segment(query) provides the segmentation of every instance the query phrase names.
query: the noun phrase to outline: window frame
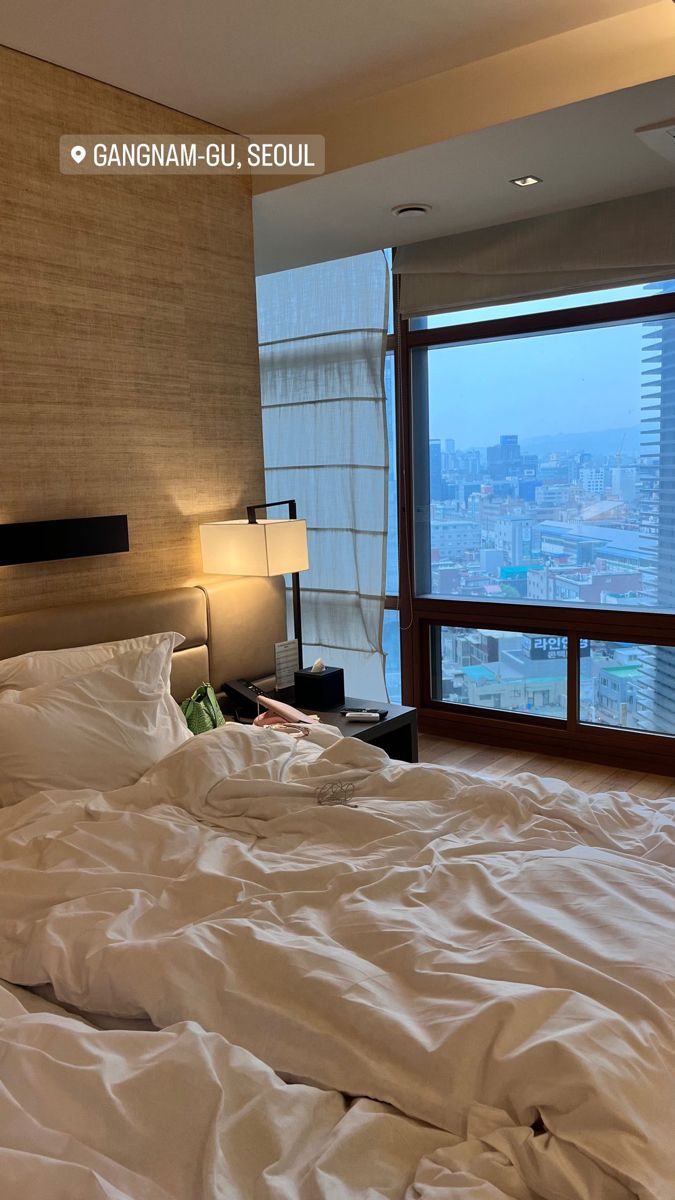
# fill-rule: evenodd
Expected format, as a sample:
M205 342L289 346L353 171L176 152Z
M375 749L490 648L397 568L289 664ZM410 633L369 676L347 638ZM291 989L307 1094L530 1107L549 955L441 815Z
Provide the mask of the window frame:
M385 346L385 361L389 354L393 354L394 374L394 418L396 427L395 432L395 450L397 481L397 534L400 534L398 483L399 457L398 434L399 425L398 414L399 389L398 376L398 357L396 347L396 336L394 332L387 334ZM403 677L403 666L402 657L403 649L402 634L400 626L400 535L397 539L398 545L399 588L396 593L385 592L384 601L384 611L399 611L399 659L401 666L401 687L402 693L404 688ZM397 293L394 293L394 323L396 322L397 300ZM398 701L403 702L402 695ZM385 678L386 676L386 662L385 664Z
M394 406L396 425L396 436L395 440L396 452L397 487L398 487L399 453L398 440L399 418L398 407L399 395L398 372L398 362L396 344L396 333L387 334L385 349L385 359L388 354L393 353L394 359L394 387L395 391ZM397 594L386 593L384 599L385 610L399 610L400 578L400 518L398 522L399 539L399 590ZM394 295L394 323L396 323L398 293L395 288ZM399 518L400 516L400 501L397 505Z
M421 330L410 329L410 322L399 314L399 278L394 276L394 338L396 397L399 566L399 598L387 597L387 607L399 607L401 632L401 667L403 702L417 706L421 731L457 739L507 745L560 756L602 761L643 771L658 771L673 775L675 760L675 737L581 722L579 718L579 641L583 638L675 647L675 613L649 608L638 610L600 607L579 603L544 605L537 601L450 599L414 594L414 441L412 391L412 350L421 347L431 348L666 316L675 317L675 292L640 297ZM492 709L472 709L433 698L431 643L433 627L441 625L554 634L568 638L567 679L568 710L566 720Z

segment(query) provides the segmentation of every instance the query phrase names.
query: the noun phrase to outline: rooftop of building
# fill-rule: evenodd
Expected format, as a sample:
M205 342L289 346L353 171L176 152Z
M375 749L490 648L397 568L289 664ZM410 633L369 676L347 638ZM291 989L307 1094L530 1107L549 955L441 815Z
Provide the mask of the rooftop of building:
M640 544L640 534L638 530L629 530L583 522L570 523L545 521L537 526L542 534L560 536L574 542L600 542L608 554L628 554L632 558L647 562L653 560L654 553Z

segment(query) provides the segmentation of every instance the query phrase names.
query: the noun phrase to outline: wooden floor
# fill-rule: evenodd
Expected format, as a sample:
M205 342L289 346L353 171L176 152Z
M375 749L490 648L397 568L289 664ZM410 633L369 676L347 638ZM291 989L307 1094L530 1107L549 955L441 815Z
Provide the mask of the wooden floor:
M640 772L537 754L530 751L508 751L503 748L464 742L419 734L419 761L458 767L490 777L504 778L525 771L538 775L559 778L585 791L626 790L646 799L654 799L675 795L675 778L659 775L644 774Z

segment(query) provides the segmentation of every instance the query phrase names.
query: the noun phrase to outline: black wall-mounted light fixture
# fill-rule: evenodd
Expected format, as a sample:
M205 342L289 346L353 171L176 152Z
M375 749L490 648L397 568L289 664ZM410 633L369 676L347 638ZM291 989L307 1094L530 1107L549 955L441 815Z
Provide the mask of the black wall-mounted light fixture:
M128 524L126 515L0 524L0 566L5 566L120 553L129 551Z

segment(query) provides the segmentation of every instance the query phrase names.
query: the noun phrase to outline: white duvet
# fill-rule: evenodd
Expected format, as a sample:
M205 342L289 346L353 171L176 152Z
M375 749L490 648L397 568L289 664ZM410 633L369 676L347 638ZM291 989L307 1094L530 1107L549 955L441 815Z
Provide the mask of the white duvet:
M319 730L300 744L280 734L229 726L191 741L132 787L103 796L85 792L40 794L0 814L0 975L24 985L51 982L59 999L85 1009L149 1018L162 1029L187 1020L248 1052L287 1080L301 1081L312 1100L339 1092L394 1106L413 1149L397 1178L368 1191L348 1178L353 1152L347 1152L325 1191L314 1179L307 1197L392 1196L428 1200L463 1193L472 1200L543 1197L547 1200L673 1200L675 1193L673 1007L675 805L638 803L620 795L592 798L527 777L494 786L458 772L393 764L375 748ZM261 1178L258 1190L203 1191L204 1197L305 1196L296 1184L276 1192ZM335 782L351 806L317 804ZM381 1152L374 1134L366 1136L375 1180ZM436 1147L414 1145L426 1129Z
M500 1182L509 1187L509 1169L502 1163L489 1114L482 1114L466 1141L421 1125L382 1105L365 1099L349 1103L337 1093L285 1083L249 1053L187 1022L158 1033L101 1032L59 1013L27 1011L22 1000L0 983L0 1194L4 1200L314 1200L396 1200L403 1196L438 1197L435 1187L456 1188L458 1196L502 1196Z

